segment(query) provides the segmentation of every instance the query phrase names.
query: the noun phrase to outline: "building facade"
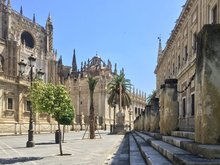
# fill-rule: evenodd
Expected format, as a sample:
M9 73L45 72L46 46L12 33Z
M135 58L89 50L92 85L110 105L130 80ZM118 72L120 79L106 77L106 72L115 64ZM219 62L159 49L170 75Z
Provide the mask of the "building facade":
M56 62L57 51L54 51L53 42L53 24L50 15L48 17L44 28L36 23L34 14L32 20L24 16L22 6L19 13L11 8L10 0L0 0L0 133L10 133L21 134L28 131L30 109L31 104L28 95L28 88L30 85L30 64L28 59L31 55L36 58L36 63L33 69L33 77L36 78L38 71L42 71L45 73L43 79L45 83L64 84L70 92L71 95L76 116L73 126L84 125L88 123L89 99L89 93L87 81L87 77L88 71L99 77L99 82L96 88L95 95L95 107L97 120L100 125L113 123L113 110L108 106L106 101L108 96L106 92L106 85L117 71L113 73L110 60L106 63L96 56L86 62L82 63L80 70L77 69L75 52L73 55L73 66L64 66L61 58ZM34 113L34 129L35 133L46 132L53 132L56 128L56 123L50 115ZM133 104L131 109L125 111L127 119L126 118L127 125L133 121L135 113L138 113L137 109L141 110L144 109L146 102L146 96L142 92L132 90L131 95ZM22 61L27 64L24 73L21 73L18 63Z
M180 15L172 32L170 37L167 42L166 47L162 50L161 44L161 40L159 40L159 44L158 57L157 65L155 71L157 82L157 93L158 99L160 96L160 87L164 84L166 79L177 79L178 81L177 85L178 109L178 129L188 131L195 131L195 100L196 96L195 83L196 56L197 48L197 36L205 24L220 24L220 0L187 0Z
M36 78L38 71L42 71L46 74L43 79L47 82L55 83L58 76L56 76L56 61L54 57L53 44L53 24L49 15L44 28L35 22L35 14L32 20L23 16L22 6L20 12L17 12L11 8L10 0L9 1L1 0L0 3L0 127L1 133L5 133L10 132L15 134L25 132L28 130L30 107L30 101L28 97L28 86L30 86L30 64L28 59L31 55L36 58L36 64L33 68L33 77ZM45 114L34 114L35 132L54 130L53 126L56 124L52 121L51 117ZM21 74L18 63L22 61L27 64L24 73ZM47 125L49 121L51 125Z
M61 71L61 78L67 88L69 89L72 100L74 106L76 117L75 116L74 126L77 129L82 129L89 124L89 118L90 96L88 82L88 76L92 76L98 80L94 93L94 107L95 111L96 123L102 128L106 126L108 127L114 123L114 108L110 107L107 101L109 96L107 90L107 85L117 73L117 64L115 64L114 72L113 70L111 61L109 60L106 62L101 59L98 55L94 56L91 60L89 58L87 61L81 62L81 66L79 70L77 68L76 57L75 50L74 50L72 63L72 67L64 66L62 67L62 63L58 68L63 68L63 71ZM132 103L131 107L124 109L123 111L125 115L125 126L132 126L134 118L144 110L146 105L146 94L136 89L129 90ZM116 104L116 113L119 112L119 108ZM123 72L123 68L122 70L119 72ZM58 61L62 61L61 59Z

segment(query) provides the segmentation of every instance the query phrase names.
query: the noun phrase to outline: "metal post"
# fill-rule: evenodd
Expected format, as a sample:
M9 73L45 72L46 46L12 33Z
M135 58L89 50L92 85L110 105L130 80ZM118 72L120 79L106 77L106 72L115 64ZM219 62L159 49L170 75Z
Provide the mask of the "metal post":
M30 111L29 125L28 136L28 140L26 144L26 147L34 147L35 145L34 141L33 140L33 111L32 106L31 104ZM32 87L33 75L33 67L30 63L31 71L30 77L31 79L31 85Z

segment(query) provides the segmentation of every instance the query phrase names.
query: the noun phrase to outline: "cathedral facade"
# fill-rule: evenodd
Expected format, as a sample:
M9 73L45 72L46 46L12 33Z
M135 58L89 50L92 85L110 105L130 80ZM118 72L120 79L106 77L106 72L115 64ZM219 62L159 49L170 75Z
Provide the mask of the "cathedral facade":
M61 76L66 87L69 89L72 100L74 106L76 117L75 115L74 126L75 126L81 129L89 124L89 118L90 96L88 82L88 76L92 76L98 80L94 93L94 105L96 121L97 125L103 128L103 127L107 126L108 127L114 123L114 108L110 107L107 102L108 98L107 85L117 73L117 65L116 63L113 70L111 61L109 60L106 62L101 59L97 54L90 60L89 58L87 61L81 62L81 66L79 70L77 69L75 49L74 51L72 63L72 68L64 66L62 67L57 67L63 69ZM132 106L123 110L125 117L125 125L128 127L133 125L133 121L137 115L138 115L145 109L146 103L146 94L136 89L132 88L129 91L132 102ZM116 114L119 110L118 104L116 105ZM119 72L124 72L123 69ZM62 61L61 59L58 61Z
M110 60L106 64L100 57L95 56L90 60L81 64L81 67L78 71L76 63L76 54L73 55L73 66L63 66L62 59L56 60L57 53L54 49L53 44L53 24L50 15L48 17L44 27L36 23L34 14L32 20L24 16L22 6L19 13L12 9L10 1L0 0L0 133L8 133L21 134L27 132L29 123L30 108L31 104L28 95L28 88L31 83L31 74L30 76L31 65L29 60L30 56L36 58L36 63L33 67L33 79L37 78L38 72L44 72L43 80L45 83L64 84L69 91L75 111L75 117L72 128L79 126L85 128L85 125L88 124L89 98L89 93L87 80L88 72L93 73L99 80L95 93L95 107L97 122L100 126L113 124L113 110L108 106L106 101L108 97L106 90L107 83L111 81L111 79L116 72L112 72L112 68ZM135 116L145 108L146 102L146 95L142 92L132 89L130 93L132 100L132 107L125 111L127 124L131 124ZM34 113L34 129L35 133L46 132L52 132L56 130L56 123L50 115ZM26 63L25 71L21 72L19 62Z
M56 83L56 61L54 57L53 44L53 26L50 15L48 17L45 28L35 22L35 15L32 20L24 16L23 15L22 6L20 12L18 12L12 9L10 1L1 0L0 3L0 127L1 133L18 133L27 132L28 128L30 109L31 104L28 95L28 88L30 85L30 64L29 57L33 57L36 58L36 63L33 69L33 79L37 78L37 73L40 71L45 73L43 78L44 82ZM35 132L54 130L55 124L51 118L51 117L45 114L36 114L34 116ZM21 61L26 64L25 71L21 73L18 63Z

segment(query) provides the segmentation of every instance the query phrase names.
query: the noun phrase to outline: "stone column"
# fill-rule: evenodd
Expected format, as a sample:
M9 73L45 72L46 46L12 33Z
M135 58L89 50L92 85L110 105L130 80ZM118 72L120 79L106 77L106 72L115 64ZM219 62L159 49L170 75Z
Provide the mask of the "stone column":
M17 116L17 120L18 126L21 125L23 121L22 122L22 118L24 106L23 94L21 90L20 92L18 89L19 94L18 92L18 109L17 114L18 112ZM18 133L21 134L21 132ZM19 130L18 128L17 130Z
M141 115L139 113L138 120L138 130L141 131Z
M159 99L157 98L153 98L151 101L151 112L150 127L150 131L153 132L154 132L159 129Z
M178 110L177 93L177 79L166 79L165 82L164 100L164 104L163 119L164 123L165 124L161 125L163 132L161 132L162 134L167 135L171 135L171 132L176 130L178 127Z
M3 109L3 105L4 99L3 101L4 97L4 90L2 89L0 89L0 120L2 117Z
M196 64L196 78L195 82L196 90L196 95L195 124L195 140L200 143L207 144L215 144L220 143L220 80L219 76L220 70L220 25L205 25L201 31L198 36L198 46Z
M164 115L164 104L165 90L165 84L161 85L160 89L159 104L160 119L159 123L160 129L160 133L163 134L164 134L164 122L165 124Z
M145 125L144 130L146 131L150 131L150 127L151 115L150 116L151 112L151 105L147 105L146 107L145 118Z
M141 131L145 130L144 129L144 123L145 111L142 111L141 114Z

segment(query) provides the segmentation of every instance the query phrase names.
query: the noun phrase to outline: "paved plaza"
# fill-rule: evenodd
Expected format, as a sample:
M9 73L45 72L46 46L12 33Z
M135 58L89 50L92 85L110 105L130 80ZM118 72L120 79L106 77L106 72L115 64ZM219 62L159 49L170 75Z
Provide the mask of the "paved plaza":
M93 140L88 139L88 135L85 136L86 138L82 140L83 135L85 131L74 132L65 133L65 143L62 143L64 156L59 156L59 144L55 144L55 134L40 134L34 135L35 147L31 148L26 148L27 135L13 136L0 136L0 164L15 164L36 165L40 164L55 165L89 165L98 165L107 164L112 161L108 159L112 157L111 155L117 151L124 136L122 135L109 135L109 132L105 131L100 131L101 138L98 136Z

